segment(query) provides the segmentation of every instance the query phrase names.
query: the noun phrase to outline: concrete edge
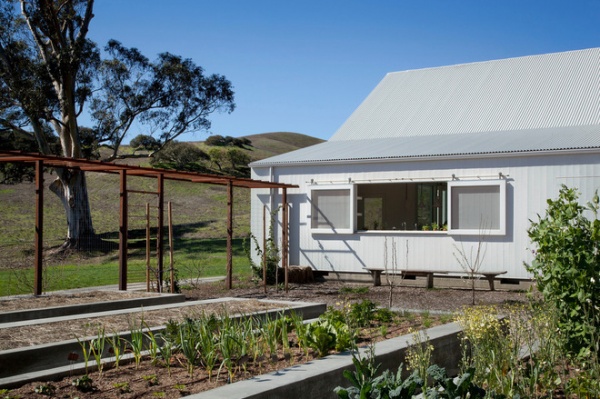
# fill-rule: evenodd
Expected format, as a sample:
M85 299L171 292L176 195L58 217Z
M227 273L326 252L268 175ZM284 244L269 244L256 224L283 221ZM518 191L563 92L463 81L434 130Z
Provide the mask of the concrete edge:
M250 379L223 386L212 390L185 397L191 399L285 399L297 397L305 397L313 399L337 398L333 391L336 386L349 386L350 384L343 376L343 370L354 370L351 351L332 355L303 364L294 366ZM460 344L458 336L461 330L455 322L421 331L434 347L432 362L446 368L450 375L457 374L460 358ZM414 343L413 334L409 334L380 342L375 345L376 364L381 364L379 371L389 369L395 372L404 360L404 355L407 348ZM367 349L363 347L359 351L364 356Z
M82 304L42 308L30 309L0 313L0 324L49 318L68 316L87 313L95 313L125 309L146 306L158 306L167 304L180 303L185 302L185 295L181 294L158 294L155 296L118 300L107 302L94 302Z

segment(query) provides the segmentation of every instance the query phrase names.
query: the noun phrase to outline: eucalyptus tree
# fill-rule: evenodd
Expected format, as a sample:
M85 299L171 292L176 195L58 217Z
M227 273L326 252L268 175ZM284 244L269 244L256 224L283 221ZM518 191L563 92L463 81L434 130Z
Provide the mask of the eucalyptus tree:
M78 158L99 154L96 147L103 145L111 149L107 161L119 157L119 149L130 128L136 123L146 127L156 139L159 149L183 133L210 128L209 115L215 111L234 111L234 95L230 81L219 75L204 76L203 69L189 60L167 53L160 54L155 62L151 62L136 49L128 49L112 39L106 47L106 59L102 60L100 50L87 36L93 15L94 0L1 0L0 5L0 131L9 131L34 138L41 154L53 153L52 141L58 139L60 146L59 154L66 157ZM57 177L49 187L61 200L65 210L68 228L64 248L81 248L96 244L84 172L56 168ZM92 130L81 129L78 120L88 103L95 125Z
M21 0L17 1L4 1L0 8L0 123L7 129L33 136L41 152L47 154L51 152L49 138L53 135L59 137L61 156L78 158L82 156L80 135L77 119L92 91L92 79L99 63L99 53L95 45L87 37L90 22L93 16L93 0ZM88 244L94 236L85 178L82 172L64 169L56 169L57 179L50 184L50 188L61 200L65 209L68 228L64 247L78 247L83 244Z

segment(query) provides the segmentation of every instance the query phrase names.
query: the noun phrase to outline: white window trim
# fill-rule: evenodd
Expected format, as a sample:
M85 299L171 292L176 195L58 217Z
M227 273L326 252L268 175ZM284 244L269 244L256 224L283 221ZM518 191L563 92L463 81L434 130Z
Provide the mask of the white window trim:
M499 179L495 180L471 180L449 181L448 184L448 234L459 235L481 235L502 236L506 234L506 179ZM487 229L483 226L484 230L480 229L452 229L452 189L455 187L470 187L474 186L499 186L499 229Z
M356 189L354 184L340 184L338 185L315 185L310 187L310 229L312 234L354 234L356 230L355 228L356 222ZM313 199L313 191L323 191L326 190L350 190L349 222L349 228L342 228L338 229L330 228L312 228L313 208L312 197Z

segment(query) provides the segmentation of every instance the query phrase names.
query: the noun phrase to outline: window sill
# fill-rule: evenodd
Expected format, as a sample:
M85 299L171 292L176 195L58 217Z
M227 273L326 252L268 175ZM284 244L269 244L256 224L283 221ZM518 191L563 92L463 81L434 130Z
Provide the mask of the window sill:
M447 235L449 231L441 230L358 230L356 234L401 234L399 235L406 234L429 235Z

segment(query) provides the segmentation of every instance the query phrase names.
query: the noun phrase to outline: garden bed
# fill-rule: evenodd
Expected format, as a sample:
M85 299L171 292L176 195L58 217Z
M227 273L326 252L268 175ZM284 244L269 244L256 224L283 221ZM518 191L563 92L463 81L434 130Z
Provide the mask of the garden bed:
M34 396L35 389L50 389L50 385L56 388L55 396L60 397L77 397L82 398L101 397L105 398L162 397L170 398L207 390L230 382L243 380L275 370L279 370L315 360L319 354L312 348L302 347L299 337L290 331L287 341L291 343L289 348L285 347L282 340L274 351L264 346L264 354L256 355L235 356L233 365L216 367L210 373L204 368L196 366L190 375L187 360L183 353L173 354L169 363L170 374L163 356L152 359L148 353L138 367L123 359L117 371L114 359L108 362L101 376L98 371L91 372L94 363L91 359L89 376L93 381L94 391L89 393L80 392L72 384L78 373L75 366L69 376L58 381L49 384L42 380L24 385L11 391L10 394L22 397ZM361 334L357 341L363 344L401 335L421 327L425 324L429 326L439 324L441 316L409 314L396 319L384 327L378 323L359 329ZM256 331L257 327L253 327L251 331ZM203 326L208 322L200 322Z

